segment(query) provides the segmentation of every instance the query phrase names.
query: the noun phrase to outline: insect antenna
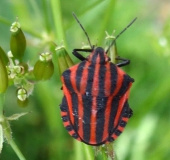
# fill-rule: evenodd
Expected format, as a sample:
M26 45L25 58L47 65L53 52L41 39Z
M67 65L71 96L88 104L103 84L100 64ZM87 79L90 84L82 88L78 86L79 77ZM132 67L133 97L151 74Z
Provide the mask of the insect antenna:
M78 19L74 12L72 14L76 20L77 22L80 26L84 32L86 36L88 41L91 48L92 49L93 48L91 44L90 39L87 33L82 25Z
M115 38L110 45L106 51L106 55L111 47L122 33L127 29L136 21L137 17L135 18L122 30Z

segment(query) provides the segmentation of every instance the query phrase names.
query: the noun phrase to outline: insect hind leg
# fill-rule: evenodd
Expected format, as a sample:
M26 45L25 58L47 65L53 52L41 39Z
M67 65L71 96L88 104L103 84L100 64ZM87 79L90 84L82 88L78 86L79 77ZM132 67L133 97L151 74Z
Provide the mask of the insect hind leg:
M123 58L122 58L118 56L117 58L116 56L116 60L121 60L123 61L117 64L115 64L119 67L125 66L129 64L130 64L130 60Z
M94 50L92 49L74 49L72 52L74 56L78 58L78 59L82 61L86 60L87 59L78 52L92 52Z

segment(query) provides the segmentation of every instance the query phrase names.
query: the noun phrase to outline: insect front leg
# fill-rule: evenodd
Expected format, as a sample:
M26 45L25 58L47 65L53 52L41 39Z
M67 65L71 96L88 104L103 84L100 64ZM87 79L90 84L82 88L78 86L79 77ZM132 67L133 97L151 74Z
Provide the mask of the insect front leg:
M94 50L92 49L74 49L72 52L74 56L78 58L78 59L82 61L85 60L87 59L78 52L92 52Z
M116 56L116 60L121 60L123 61L117 64L115 64L119 67L125 66L129 64L130 64L130 60L122 58L118 56L117 58Z

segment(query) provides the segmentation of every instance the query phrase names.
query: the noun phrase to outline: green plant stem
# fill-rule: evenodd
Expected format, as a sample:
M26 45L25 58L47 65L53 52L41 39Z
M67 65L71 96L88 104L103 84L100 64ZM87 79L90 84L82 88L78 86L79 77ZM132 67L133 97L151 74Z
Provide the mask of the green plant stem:
M82 143L76 140L73 141L75 150L74 152L75 154L74 158L75 156L75 160L81 160L82 158L82 150L83 146Z
M2 123L4 137L5 137L7 141L11 146L16 154L20 160L26 160L22 153L21 152L16 144L13 140L11 135L11 131L8 120L3 116L1 120L1 125Z
M16 144L13 140L12 138L9 143L17 155L20 160L26 160L22 153L21 152Z
M9 129L7 129L6 128L10 127L8 125L7 127L8 121L6 121L5 117L3 115L3 110L4 100L5 94L0 94L0 122L2 123L3 129L5 129L7 130L5 130L4 134L5 132L5 137L11 137L11 132L10 134L11 130ZM12 138L8 141L9 143L13 149L15 153L16 153L20 160L26 160L25 158L19 149L16 144L13 140Z
M4 94L0 94L0 122L3 116L3 110L4 98Z
M0 16L0 21L2 24L11 25L11 22L8 20Z
M103 32L105 31L108 24L108 21L112 15L113 12L115 7L116 0L110 0L110 3L108 3L107 12L105 12L105 17L104 15L105 19L104 17L102 25L100 32L99 30L100 35L98 39L98 43L101 44L102 44L103 38L105 33Z
M50 32L50 28L49 17L48 19L49 12L47 2L46 0L40 0L42 1L43 13L44 17L44 21L46 28L47 32L49 33Z
M82 144L84 148L84 150L86 157L87 160L94 160L94 155L92 146L86 145L87 144Z
M58 43L61 43L63 40L63 42L65 46L66 47L67 47L66 44L65 36L64 32L63 23L62 17L60 4L60 0L51 0L50 3L51 1L51 6L53 14L54 22L56 30L56 36L58 40Z

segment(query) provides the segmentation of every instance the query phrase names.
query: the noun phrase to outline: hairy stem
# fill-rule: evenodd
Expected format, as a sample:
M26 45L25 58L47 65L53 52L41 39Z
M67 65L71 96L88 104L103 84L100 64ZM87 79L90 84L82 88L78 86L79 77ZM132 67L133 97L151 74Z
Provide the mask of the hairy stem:
M17 155L20 160L26 160L22 153L21 152L16 144L13 140L12 138L9 143Z

